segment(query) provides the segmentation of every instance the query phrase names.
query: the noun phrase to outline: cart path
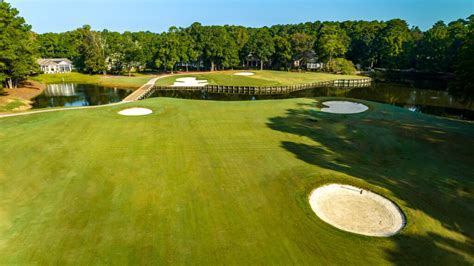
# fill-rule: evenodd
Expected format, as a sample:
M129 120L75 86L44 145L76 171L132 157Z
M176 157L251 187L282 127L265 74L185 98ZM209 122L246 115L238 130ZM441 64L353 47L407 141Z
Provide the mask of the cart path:
M122 100L122 102L128 102L140 100L144 98L150 91L154 86L157 80L166 77L170 76L168 75L162 75L164 76L157 77L150 80L125 98L125 99Z

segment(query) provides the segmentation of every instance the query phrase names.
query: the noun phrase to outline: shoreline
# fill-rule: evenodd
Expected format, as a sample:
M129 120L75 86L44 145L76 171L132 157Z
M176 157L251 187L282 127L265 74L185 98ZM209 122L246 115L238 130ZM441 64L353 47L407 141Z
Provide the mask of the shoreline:
M50 84L59 83L73 83L90 84L109 87L113 87L119 89L138 89L150 79L157 76L155 75L147 75L129 76L107 75L91 75L74 72L69 73L57 74L43 74L35 77L31 77L31 79L46 85Z
M141 79L146 79L147 81L155 75L142 75L130 77L128 76L101 75L88 75L76 73L69 73L67 74L50 74L41 76L31 77L27 80L22 82L20 87L13 89L4 89L4 94L0 96L0 114L4 115L9 114L14 114L32 110L32 99L33 99L43 93L48 84L61 83L75 83L88 84L108 87L112 87L118 89L130 89L135 91L142 86Z
M4 89L4 94L0 95L0 114L5 114L16 113L26 111L32 109L32 102L31 100L43 93L46 88L46 84L33 80L27 80L22 82L20 87L13 89Z

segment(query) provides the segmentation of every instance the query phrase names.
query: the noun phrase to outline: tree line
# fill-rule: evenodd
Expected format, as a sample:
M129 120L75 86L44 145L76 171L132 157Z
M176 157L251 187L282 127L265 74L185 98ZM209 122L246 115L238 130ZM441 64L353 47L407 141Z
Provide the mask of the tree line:
M179 66L191 66L208 70L244 67L247 60L257 60L260 68L289 69L295 61L301 62L312 60L329 63L338 58L343 58L352 62L361 69L371 67L403 69L411 68L429 71L444 72L453 72L460 48L468 40L468 34L474 20L474 15L467 20L460 19L447 24L440 21L424 33L416 27L410 28L404 20L394 19L386 22L376 21L313 22L291 25L278 25L260 28L249 28L238 26L206 26L196 23L186 28L171 27L168 32L159 34L150 32L127 32L121 33L106 31L92 31L88 25L66 33L49 33L37 35L40 57L64 57L72 59L81 71L97 73L109 70L120 71L136 67L172 71Z
M141 32L115 32L106 30L96 31L87 25L69 32L36 34L7 2L0 1L0 80L9 87L26 75L38 70L33 58L67 58L72 60L77 71L88 73L127 73L138 71L215 70L256 67L254 68L286 70L293 68L304 68L306 62L322 62L324 67L320 70L341 73L353 72L356 68L361 70L370 68L409 69L438 72L462 72L467 67L472 71L472 64L466 61L472 60L472 42L474 27L474 14L466 19L459 19L446 24L440 20L424 33L417 27L409 27L406 21L399 19L380 21L311 22L258 28L252 28L240 26L204 26L197 22L186 28L172 27L165 33Z
M474 24L474 15L468 19L460 19L446 24L440 20L425 32L416 27L411 28L404 20L376 21L316 22L288 25L275 25L270 27L250 28L239 26L204 26L199 23L195 23L186 28L171 27L167 33L129 32L94 31L88 26L64 33L48 33L36 35L39 55L44 58L61 57L72 59L79 70L88 73L93 73L129 71L133 68L168 71L189 67L199 70L216 70L247 67L249 61L257 63L259 69L288 69L312 60L324 62L328 71L337 66L333 63L340 58L351 62L359 69L373 68L410 69L439 72L454 72L461 46L467 43Z

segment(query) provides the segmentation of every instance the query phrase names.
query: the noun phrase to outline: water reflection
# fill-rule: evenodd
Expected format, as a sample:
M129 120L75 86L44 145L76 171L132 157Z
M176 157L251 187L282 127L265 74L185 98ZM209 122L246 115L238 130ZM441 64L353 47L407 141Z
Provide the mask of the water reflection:
M374 83L372 87L366 88L356 88L349 91L344 96L369 100L397 105L408 106L427 106L451 108L459 109L474 110L474 104L471 102L463 103L450 94L448 91L440 91L436 90L420 89L400 84L382 83Z
M223 101L244 100L255 100L274 99L297 98L328 97L335 97L352 98L372 101L394 105L406 108L413 111L454 118L474 120L474 103L471 101L467 102L463 102L454 97L446 90L435 90L421 89L405 84L388 83L374 82L371 87L361 88L323 88L311 89L287 94L277 95L250 95L228 94L209 93L200 91L159 91L155 93L154 97L170 97L192 99L202 99Z
M61 107L78 106L87 106L108 104L121 101L134 90L128 89L123 89L111 88L97 85L85 84L62 83L60 84L49 84L43 93L34 99L33 108Z
M70 83L71 84L52 84L48 85L44 92L44 95L48 97L63 96L72 96L76 95L76 91L75 89L77 85L78 84L74 84Z

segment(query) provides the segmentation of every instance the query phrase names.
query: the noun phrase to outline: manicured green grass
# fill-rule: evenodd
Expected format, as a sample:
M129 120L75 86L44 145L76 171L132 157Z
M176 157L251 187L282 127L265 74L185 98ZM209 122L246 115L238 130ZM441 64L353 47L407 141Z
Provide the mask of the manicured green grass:
M156 84L162 86L172 85L178 77L195 77L200 80L207 80L210 85L246 86L278 86L300 84L340 79L353 79L366 78L362 76L350 75L340 75L324 73L307 72L303 73L280 71L249 71L256 74L252 76L238 76L233 74L240 72L250 72L248 71L222 71L203 74L187 74L185 73L161 79L158 80Z
M206 265L212 264L247 265L378 265L382 264L473 265L474 209L474 189L473 166L474 124L413 113L397 107L366 102L371 109L363 114L343 115L319 113L315 107L317 100L306 99L236 102L222 102L156 98L143 101L94 109L38 114L0 119L0 264L66 264L89 265L93 264ZM319 220L309 207L308 196L312 189L327 182L348 183L381 193L397 203L407 216L407 226L399 235L389 238L364 237L338 230ZM142 117L122 117L115 112L131 105L154 109L153 115Z
M72 73L54 74L43 74L30 78L32 79L46 84L51 83L71 82L92 84L96 84L113 87L117 87L138 88L149 81L149 80L155 76L149 75L123 76L99 75L90 75L73 72Z

